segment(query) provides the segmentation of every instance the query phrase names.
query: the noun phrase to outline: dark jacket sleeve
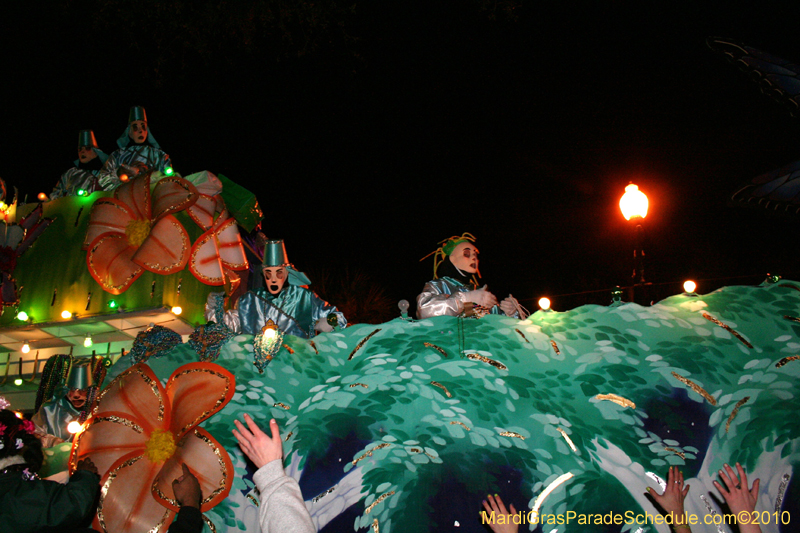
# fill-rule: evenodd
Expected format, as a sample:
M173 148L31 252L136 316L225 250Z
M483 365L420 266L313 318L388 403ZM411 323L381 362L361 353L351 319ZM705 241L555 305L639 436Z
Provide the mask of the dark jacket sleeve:
M175 519L168 529L168 533L201 533L203 526L203 521L201 511L194 507L184 506L179 511Z
M75 473L66 484L47 480L33 481L19 481L16 492L11 500L14 506L14 521L19 521L20 529L24 529L24 526L32 526L32 530L42 529L47 530L60 528L75 527L88 520L95 511L100 479L96 474L83 470Z

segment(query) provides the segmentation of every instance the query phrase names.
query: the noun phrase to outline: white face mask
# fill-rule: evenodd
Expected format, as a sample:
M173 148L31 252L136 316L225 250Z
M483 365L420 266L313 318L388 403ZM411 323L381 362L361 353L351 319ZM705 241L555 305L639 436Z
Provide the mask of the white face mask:
M147 122L140 120L136 120L130 124L129 136L131 140L138 144L145 142L148 134Z
M262 270L268 291L273 295L277 295L282 290L287 278L287 272L285 267L282 266L278 267L263 267Z
M80 162L85 164L98 156L92 147L79 147L78 153L78 157Z
M476 247L470 242L462 242L457 245L449 257L450 260L455 267L462 272L472 274L477 273L479 264L478 251Z

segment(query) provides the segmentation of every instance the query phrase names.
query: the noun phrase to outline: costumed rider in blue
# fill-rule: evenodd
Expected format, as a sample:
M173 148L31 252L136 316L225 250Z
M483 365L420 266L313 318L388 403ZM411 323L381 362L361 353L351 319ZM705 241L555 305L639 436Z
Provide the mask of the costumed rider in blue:
M510 295L498 304L497 298L484 286L479 288L475 276L480 277L478 250L474 243L475 239L469 232L459 236L454 236L440 242L440 247L424 258L434 255L434 279L425 284L422 292L417 298L417 316L421 319L437 316L479 317L488 314L504 314L510 317L525 318L527 315L516 299Z
M124 182L137 176L152 171L159 171L168 175L172 175L172 165L169 155L162 150L149 129L146 115L145 108L140 106L133 106L129 113L129 125L117 141L119 149L113 152L104 165L99 175L100 184L103 190L114 190Z
M84 361L76 361L71 364L66 383L55 387L54 398L46 400L31 419L36 428L36 433L42 442L43 447L48 448L65 441L71 441L74 435L67 430L70 422L79 420L83 411L89 409L88 400L89 390L94 384L92 368L89 360ZM44 380L39 387L47 387ZM53 376L54 379L64 379L57 376Z
M311 283L304 273L298 271L288 261L283 240L266 241L262 269L266 286L247 292L238 299L235 309L222 313L222 299L220 293L210 293L206 306L206 318L210 321L217 321L221 318L224 324L234 332L256 335L271 321L281 332L303 338L312 338L318 332L329 332L347 325L346 318L336 307L323 300L307 286Z
M85 196L101 189L99 182L98 175L109 156L99 149L93 130L80 130L78 144L78 159L74 161L74 166L62 174L60 179L49 196L50 200L66 196Z

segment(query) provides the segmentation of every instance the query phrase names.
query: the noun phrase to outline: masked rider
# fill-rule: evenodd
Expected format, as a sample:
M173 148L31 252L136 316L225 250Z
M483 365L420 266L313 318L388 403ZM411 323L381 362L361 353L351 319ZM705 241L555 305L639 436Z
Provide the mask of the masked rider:
M74 161L74 166L64 173L49 196L50 200L66 196L85 196L101 188L97 177L103 165L109 156L99 149L94 134L92 130L81 130L79 134L78 147L78 159Z

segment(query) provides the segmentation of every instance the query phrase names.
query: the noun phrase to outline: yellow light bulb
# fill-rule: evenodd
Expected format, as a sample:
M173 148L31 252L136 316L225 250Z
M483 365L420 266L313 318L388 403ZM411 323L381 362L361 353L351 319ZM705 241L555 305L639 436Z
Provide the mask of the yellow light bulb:
M180 315L182 312L182 308L179 306L175 306L171 308L171 312L176 315Z
M543 297L539 299L538 304L542 310L549 310L550 308L551 303L549 299L545 297Z
M684 292L689 293L694 293L696 289L696 284L693 280L688 280L683 283Z
M620 200L620 208L626 220L629 220L634 217L639 217L643 218L647 215L649 203L646 195L640 191L636 185L631 183L625 189L625 193Z
M72 317L72 313L71 312L67 310L63 310L61 314L61 317L65 319L69 319Z
M72 434L78 433L82 429L82 425L77 421L73 421L69 423L67 427L67 431Z
M28 342L26 341L22 346L21 350L23 354L24 353L29 353L30 351L30 346Z

